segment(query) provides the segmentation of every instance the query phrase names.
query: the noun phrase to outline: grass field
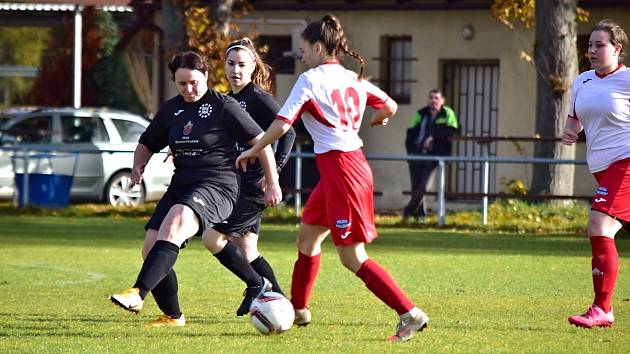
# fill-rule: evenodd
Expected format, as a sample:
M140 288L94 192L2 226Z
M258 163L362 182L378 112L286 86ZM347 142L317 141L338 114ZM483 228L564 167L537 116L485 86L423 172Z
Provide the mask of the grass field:
M144 329L143 324L160 313L150 296L141 315L128 314L108 303L107 295L132 285L141 264L139 253L143 235L143 221L138 218L33 216L0 215L0 292L2 299L0 314L0 352L115 353L369 353L396 352L455 353L630 353L630 241L627 236L618 240L621 265L615 300L616 325L610 329L585 330L569 326L565 317L586 309L591 300L590 251L586 237L555 235L465 233L439 230L390 227L380 229L380 237L368 249L370 255L388 269L415 302L431 316L430 328L407 343L391 344L385 342L386 337L393 334L397 319L394 313L370 294L361 281L341 266L329 240L326 244L321 272L312 297L313 324L305 328L293 328L283 335L260 336L245 318L236 317L234 313L240 303L243 285L204 250L198 239L181 252L176 267L180 284L181 305L189 323L183 328ZM294 243L295 225L265 225L260 247L274 266L281 282L288 292L291 271L296 254Z

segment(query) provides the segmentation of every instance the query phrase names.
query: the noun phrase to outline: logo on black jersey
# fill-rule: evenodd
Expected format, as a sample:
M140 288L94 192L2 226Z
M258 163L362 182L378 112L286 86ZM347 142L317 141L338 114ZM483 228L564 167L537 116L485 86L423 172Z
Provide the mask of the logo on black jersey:
M587 79L583 81L582 80L582 84L588 83L587 82L592 80L593 79L589 78Z
M184 126L183 133L183 135L187 136L188 135L191 133L193 127L193 123L192 125L191 121L187 121L189 122Z
M205 103L201 105L199 109L199 114L200 118L208 118L212 112L212 107L209 103Z
M183 109L179 109L178 111L173 114L176 116L177 116L181 113L185 111Z
M247 106L247 102L243 101L240 101L240 105L243 110L246 110Z

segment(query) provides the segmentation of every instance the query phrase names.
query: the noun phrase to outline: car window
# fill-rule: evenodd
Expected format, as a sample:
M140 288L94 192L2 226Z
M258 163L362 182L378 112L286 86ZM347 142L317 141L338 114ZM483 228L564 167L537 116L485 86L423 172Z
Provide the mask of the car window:
M146 128L142 125L137 122L119 119L112 119L112 121L116 127L120 135L121 139L123 143L137 143L141 135L145 130Z
M86 143L109 142L109 138L101 118L96 117L61 116L62 134L62 141L65 143Z
M6 133L10 136L14 137L14 141L18 143L41 144L46 144L51 142L52 128L51 124L52 122L52 117L48 116L36 117L28 118L12 126Z

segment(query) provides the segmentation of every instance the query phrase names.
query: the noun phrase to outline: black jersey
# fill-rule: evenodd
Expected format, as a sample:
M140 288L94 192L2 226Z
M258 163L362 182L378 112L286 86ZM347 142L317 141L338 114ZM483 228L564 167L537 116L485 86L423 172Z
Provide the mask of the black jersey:
M170 185L175 188L190 186L202 181L214 181L223 184L233 192L238 190L238 178L235 166L235 160L238 155L237 143L243 144L263 132L256 123L240 106L238 102L230 97L210 89L203 97L195 102L187 102L179 95L165 102L138 141L147 146L152 152L156 153L168 145L174 157L175 170Z
M247 111L250 115L262 129L266 130L275 119L280 107L270 94L266 92L256 85L250 82L239 93L229 95L238 101L243 109ZM241 181L241 191L242 195L255 198L260 201L264 196L256 184L264 175L262 167L258 160L252 165L248 166L246 173L242 174ZM295 133L293 127L276 142L272 146L275 152L276 163L278 173L287 162L295 138ZM242 151L250 147L246 144L240 144L238 148ZM264 203L264 199L260 202Z

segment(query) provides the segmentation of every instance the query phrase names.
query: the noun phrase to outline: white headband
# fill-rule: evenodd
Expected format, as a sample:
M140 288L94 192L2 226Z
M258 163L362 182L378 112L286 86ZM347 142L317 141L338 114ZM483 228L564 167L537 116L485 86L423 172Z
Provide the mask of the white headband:
M246 51L251 57L254 62L256 61L254 53L248 48L246 46L240 45L235 45L228 47L225 53L226 53L226 56L230 50L235 49L242 49Z

